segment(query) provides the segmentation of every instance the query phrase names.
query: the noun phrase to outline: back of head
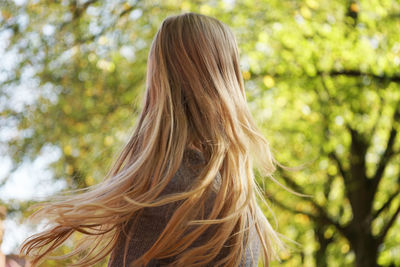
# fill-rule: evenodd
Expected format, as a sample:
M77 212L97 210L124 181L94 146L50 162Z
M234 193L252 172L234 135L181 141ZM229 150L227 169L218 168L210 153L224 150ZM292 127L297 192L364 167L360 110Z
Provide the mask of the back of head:
M168 127L173 124L171 128L172 136L188 143L195 143L203 149L208 155L215 145L239 144L241 150L245 149L246 144L242 144L245 140L240 122L248 126L248 113L243 84L239 67L239 57L235 37L228 27L216 19L195 13L186 13L181 15L169 17L164 20L154 39L149 55L148 65L146 103L143 112L155 117L160 117ZM179 142L172 140L172 144Z

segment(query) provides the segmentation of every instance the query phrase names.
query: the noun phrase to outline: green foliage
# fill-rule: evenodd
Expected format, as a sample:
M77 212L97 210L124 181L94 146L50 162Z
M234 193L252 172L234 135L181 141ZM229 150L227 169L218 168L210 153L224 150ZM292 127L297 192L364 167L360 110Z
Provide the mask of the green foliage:
M276 178L293 189L313 197L298 197L271 183L266 183L265 192L270 199L278 218L280 232L301 244L290 253L282 254L282 263L275 263L271 266L363 266L359 258L378 254L377 262L383 266L400 266L400 223L396 217L399 213L400 145L398 134L400 130L400 34L400 4L396 0L376 1L367 0L357 1L331 0L279 1L275 0L201 1L51 1L40 0L18 5L11 1L1 2L0 33L7 38L6 50L15 57L11 67L0 67L1 109L0 127L11 128L19 133L2 141L16 168L25 161L33 160L47 146L62 151L62 156L51 166L55 179L65 179L70 188L86 187L100 181L117 150L129 135L139 111L144 88L147 53L153 37L162 20L169 15L192 11L216 17L230 26L237 36L249 104L260 128L270 141L276 157L282 163L291 166L306 164L301 170L294 172L281 169ZM32 101L16 107L10 99L27 93ZM371 248L361 247L361 243L377 244Z

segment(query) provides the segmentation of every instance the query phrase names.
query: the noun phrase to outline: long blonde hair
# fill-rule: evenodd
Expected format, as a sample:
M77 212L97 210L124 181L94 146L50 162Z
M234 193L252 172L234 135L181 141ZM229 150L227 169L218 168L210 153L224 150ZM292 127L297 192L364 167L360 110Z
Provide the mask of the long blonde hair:
M21 254L32 256L32 262L35 266L76 232L84 233L79 243L75 245L73 251L62 258L77 256L76 266L86 266L95 264L111 253L128 220L140 215L139 211L145 207L154 207L181 201L160 237L146 253L134 262L135 266L147 264L151 259L177 256L173 266L202 266L215 258L224 246L229 248L229 253L217 263L226 266L239 266L248 242L249 228L254 228L260 241L262 258L265 266L277 255L273 243L280 244L278 236L271 226L257 203L257 199L264 200L255 180L253 166L265 177L271 177L276 163L270 151L268 142L256 127L247 105L243 80L239 65L239 54L234 34L226 25L214 18L190 12L165 18L156 34L149 53L144 107L138 119L134 133L120 154L104 181L79 194L63 196L42 205L33 217L47 219L50 223L50 228L27 239L21 246ZM177 171L183 158L184 150L189 147L193 147L201 151L206 163L190 190L159 197L161 193ZM212 188L213 182L219 174L220 182L212 210L204 220L194 220L198 211L205 205L206 196ZM212 225L216 233L202 246L186 249L203 234Z

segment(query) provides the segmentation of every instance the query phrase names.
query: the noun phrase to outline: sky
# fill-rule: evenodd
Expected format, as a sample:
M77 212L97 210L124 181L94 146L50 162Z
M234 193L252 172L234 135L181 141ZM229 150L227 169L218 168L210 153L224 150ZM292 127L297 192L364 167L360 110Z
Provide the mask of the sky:
M61 154L59 150L49 146L44 148L39 156L32 162L26 162L10 174L12 167L12 162L3 143L4 142L16 135L23 134L10 124L4 128L4 123L0 129L0 200L7 203L12 200L21 201L32 199L42 199L66 187L64 181L52 181L53 177L51 171L47 169L48 165L59 158ZM1 251L6 254L15 253L18 246L28 235L36 231L36 227L26 223L20 223L16 217L8 216L4 222L5 229ZM30 104L34 102L35 98L35 93L25 85L33 83L28 83L29 77L29 70L26 74L26 81L16 88L0 88L0 111L6 105L11 106L18 111L23 112L25 104ZM9 35L6 31L0 32L0 62L2 63L0 67L0 80L6 79L8 71L12 69L18 57L14 51L5 51ZM4 122L8 118L0 117L0 121ZM10 98L5 98L4 94L10 95Z
M21 201L33 199L43 199L61 190L66 187L65 180L55 181L54 182L52 172L46 168L50 163L54 161L59 157L61 152L53 148L48 147L43 149L41 155L36 158L33 162L26 162L8 177L7 181L4 186L0 187L0 200L6 202L13 200ZM6 254L15 253L18 246L28 235L37 231L37 227L31 225L27 222L20 224L18 218L11 216L4 221L4 227L5 229L1 251ZM0 160L0 181L5 180L11 168L11 162L10 158L2 153Z

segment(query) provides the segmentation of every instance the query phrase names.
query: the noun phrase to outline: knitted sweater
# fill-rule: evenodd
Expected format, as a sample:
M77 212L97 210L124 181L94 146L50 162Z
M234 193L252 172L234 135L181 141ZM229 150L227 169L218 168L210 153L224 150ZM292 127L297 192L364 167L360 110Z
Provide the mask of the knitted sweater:
M152 246L167 224L173 213L176 203L173 203L152 208L145 208L135 222L132 220L128 222L125 233L121 233L119 238L108 263L108 267L123 267L125 244L128 236L129 240L126 257L126 267L130 266L129 263L141 256ZM185 150L182 162L177 172L161 194L169 194L178 192L182 192L188 189L191 183L199 174L204 164L204 159L202 153L195 150L190 149ZM259 253L260 243L254 229L250 230L249 243L245 250L242 262L240 267L253 267L257 266ZM195 247L207 241L209 236L214 233L211 226L190 246ZM166 266L171 263L174 259L153 259L145 266L150 267ZM215 197L215 193L206 200L205 214L211 211ZM217 261L226 256L226 249L223 248L215 259L206 266L214 267ZM131 227L134 222L134 227Z

